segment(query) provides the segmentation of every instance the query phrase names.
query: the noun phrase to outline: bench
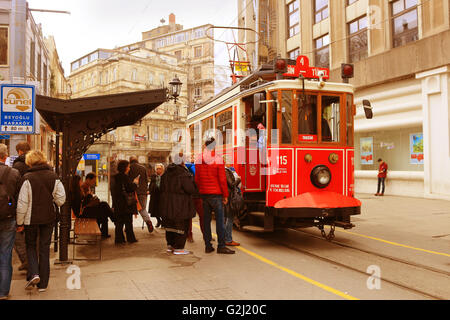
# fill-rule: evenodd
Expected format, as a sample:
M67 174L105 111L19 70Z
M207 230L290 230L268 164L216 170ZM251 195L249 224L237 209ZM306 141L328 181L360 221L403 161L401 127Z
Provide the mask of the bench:
M73 252L73 260L101 260L101 232L97 223L97 219L76 218L74 224L74 229ZM76 246L80 245L94 245L98 246L99 252L98 258L94 259L85 259L87 258L80 259L76 259Z

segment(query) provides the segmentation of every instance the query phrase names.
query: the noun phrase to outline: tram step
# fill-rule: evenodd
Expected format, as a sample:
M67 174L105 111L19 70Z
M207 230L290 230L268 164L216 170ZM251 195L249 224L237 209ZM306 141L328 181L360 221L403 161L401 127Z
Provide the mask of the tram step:
M346 229L351 229L356 226L355 225L351 223L345 222L335 221L335 225L336 227L340 227Z
M256 216L256 217L260 217L264 218L265 217L265 213L263 212L259 212L253 211L255 212L249 212L249 215Z
M242 227L242 231L257 232L262 233L266 232L264 228L262 227L250 225L247 225Z

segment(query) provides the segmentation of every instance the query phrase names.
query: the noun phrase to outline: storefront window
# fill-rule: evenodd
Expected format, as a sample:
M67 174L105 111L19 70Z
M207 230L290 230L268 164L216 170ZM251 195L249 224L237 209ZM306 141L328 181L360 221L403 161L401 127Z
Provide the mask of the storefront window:
M359 133L355 133L355 170L378 170L378 165L377 161L380 157L387 163L391 171L424 171L423 140L422 127L416 127L414 128L406 128L393 131L391 130Z

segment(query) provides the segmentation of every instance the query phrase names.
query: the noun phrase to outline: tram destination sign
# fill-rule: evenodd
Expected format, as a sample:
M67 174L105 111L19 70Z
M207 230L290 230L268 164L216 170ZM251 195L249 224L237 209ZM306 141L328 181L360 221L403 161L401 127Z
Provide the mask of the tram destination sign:
M289 77L294 77L298 78L302 74L304 78L311 79L320 79L320 73L323 73L322 79L328 80L330 77L330 72L328 68L324 68L312 67L309 64L309 58L306 56L298 56L296 61L296 65L287 65L287 72L282 76Z
M1 101L0 108L0 134L34 134L35 132L36 113L35 106L35 95L36 93L34 85L0 84L0 97Z

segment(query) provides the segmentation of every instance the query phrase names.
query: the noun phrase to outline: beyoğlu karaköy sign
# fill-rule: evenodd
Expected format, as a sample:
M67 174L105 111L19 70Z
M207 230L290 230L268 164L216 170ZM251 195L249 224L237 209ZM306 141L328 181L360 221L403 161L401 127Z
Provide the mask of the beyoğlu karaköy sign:
M0 110L1 114L0 121L0 133L30 134L34 134L35 116L35 87L31 85L0 84L0 91L1 106Z

